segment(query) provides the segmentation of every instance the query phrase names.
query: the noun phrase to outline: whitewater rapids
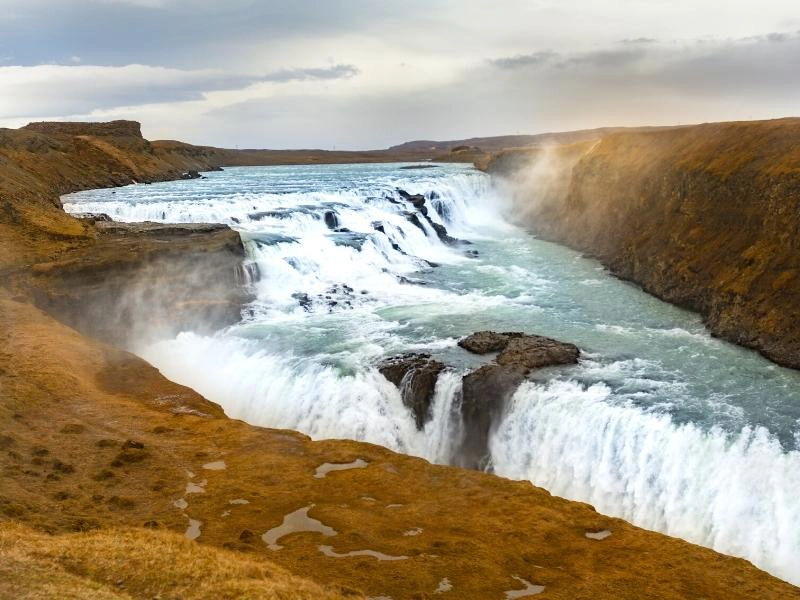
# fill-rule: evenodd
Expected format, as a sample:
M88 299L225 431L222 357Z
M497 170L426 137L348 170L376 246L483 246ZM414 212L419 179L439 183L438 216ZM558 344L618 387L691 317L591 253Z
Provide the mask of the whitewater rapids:
M528 331L575 343L584 351L580 366L549 371L520 386L490 441L492 465L498 475L529 480L555 494L591 503L601 512L740 557L795 584L800 583L800 374L775 366L751 352L709 337L698 317L661 302L610 275L596 263L562 247L532 238L501 216L509 208L485 175L467 167L448 165L422 170L402 170L398 164L235 168L197 180L83 192L64 197L65 209L74 212L104 212L121 221L222 222L241 231L256 300L246 308L241 324L207 337L188 332L138 350L170 378L192 387L224 407L229 415L259 425L301 430L315 438L345 437L374 443L441 463L449 463L459 442L460 374L479 363L456 346L457 338L481 329ZM419 432L398 391L373 368L381 358L408 351L427 351L457 370L442 374L436 386L432 420ZM425 196L426 216L402 197L398 189ZM435 225L471 245L440 240Z

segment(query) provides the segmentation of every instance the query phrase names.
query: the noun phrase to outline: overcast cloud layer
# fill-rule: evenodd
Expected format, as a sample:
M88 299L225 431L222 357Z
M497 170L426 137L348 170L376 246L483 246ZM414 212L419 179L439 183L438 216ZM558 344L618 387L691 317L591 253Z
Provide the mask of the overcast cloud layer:
M142 121L145 136L233 147L272 147L377 148L416 138L445 139L619 125L666 124L800 115L800 13L795 0L763 0L759 3L730 0L393 0L260 1L237 0L0 0L0 126L16 127L32 120L130 118Z

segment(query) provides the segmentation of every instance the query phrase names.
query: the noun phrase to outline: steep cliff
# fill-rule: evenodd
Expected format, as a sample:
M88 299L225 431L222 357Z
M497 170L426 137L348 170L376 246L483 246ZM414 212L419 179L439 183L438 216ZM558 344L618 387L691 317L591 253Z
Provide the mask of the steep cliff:
M596 257L618 275L639 283L647 291L666 300L701 313L712 332L731 341L755 349L777 363L800 369L800 324L796 318L800 297L800 118L769 121L709 124L645 132L617 133L574 146L500 153L481 166L511 182L521 221L543 238L564 243Z
M241 307L249 298L242 280L243 246L237 233L224 226L214 225L160 226L155 224L127 225L72 217L63 211L58 196L71 191L179 178L187 169L212 169L211 158L201 151L196 157L171 156L169 160L142 137L139 124L130 120L105 123L34 123L18 130L0 130L0 275L5 286L83 332L125 345L134 336L171 333L201 324L210 329L238 321Z

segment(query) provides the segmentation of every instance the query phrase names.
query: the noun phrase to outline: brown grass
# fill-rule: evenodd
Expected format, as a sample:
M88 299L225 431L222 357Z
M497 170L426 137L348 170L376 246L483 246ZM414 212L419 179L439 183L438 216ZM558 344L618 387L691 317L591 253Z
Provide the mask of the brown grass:
M94 532L51 536L17 524L0 522L0 597L21 600L112 600L135 598L232 599L338 600L346 596L293 575L268 561L194 543L175 533L124 528L110 529Z

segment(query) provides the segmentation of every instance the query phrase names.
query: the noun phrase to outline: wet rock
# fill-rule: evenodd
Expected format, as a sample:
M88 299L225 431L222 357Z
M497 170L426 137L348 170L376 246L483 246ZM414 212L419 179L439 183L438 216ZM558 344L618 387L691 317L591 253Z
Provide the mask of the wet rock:
M478 355L499 352L495 360L462 377L462 401L461 406L464 435L456 460L460 466L482 469L488 467L488 440L491 433L500 421L508 401L531 370L551 366L577 363L580 351L575 345L540 336L514 332L501 333L481 330L457 342L463 348Z
M194 170L189 170L189 171L182 173L180 177L182 180L198 179L202 177L200 173Z
M411 194L401 189L396 190L400 196L405 200L413 205L415 209L419 210L423 215L427 215L427 209L425 205L426 199L424 195L420 194Z
M406 212L402 214L408 221L420 229L423 233L427 235L425 228L416 213Z
M490 331L479 331L459 340L458 345L468 351L473 353L482 355L493 352L498 352L505 349L510 339L524 335L522 332L509 332L501 333Z
M488 439L492 430L499 423L507 402L525 377L526 370L519 366L504 366L492 363L481 367L463 377L462 382L462 403L461 407L464 435L462 443L456 457L456 463L460 466L469 468L484 469L488 462Z
M333 230L337 229L340 225L339 220L337 215L334 211L328 210L330 211L325 211L323 218L326 225L329 229Z
M445 226L435 222L428 218L429 223L436 233L438 237L442 242L450 245L455 244L459 242L459 240L450 236Z
M523 335L518 337L512 337L506 346L497 357L496 362L501 365L519 367L529 370L551 366L578 363L579 350L575 345L536 335Z
M431 418L430 410L436 384L439 374L447 367L442 363L432 359L429 354L405 354L384 360L378 368L382 375L399 389L404 403L413 413L417 427L420 431Z
M108 214L104 213L78 213L73 215L74 217L84 222L90 223L105 222L112 222L113 220Z
M292 298L298 301L298 303L306 312L310 312L313 302L307 293L296 292L292 294Z

